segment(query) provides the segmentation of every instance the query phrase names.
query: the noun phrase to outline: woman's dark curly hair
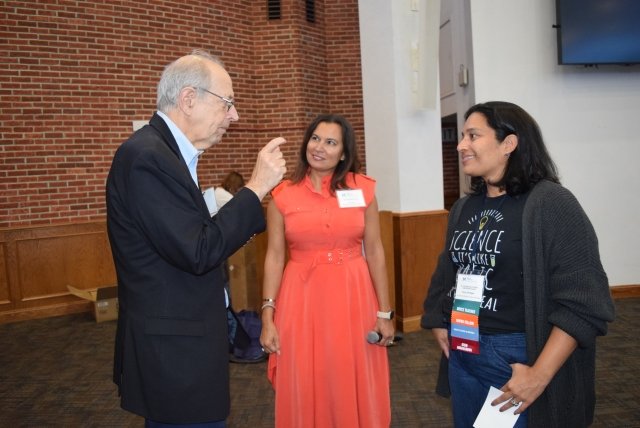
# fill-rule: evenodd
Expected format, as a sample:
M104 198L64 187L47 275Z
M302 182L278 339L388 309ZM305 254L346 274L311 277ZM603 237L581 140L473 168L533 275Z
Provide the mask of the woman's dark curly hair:
M308 173L309 165L306 154L308 144L311 137L320 123L333 123L339 125L342 131L343 154L344 159L339 162L334 171L331 180L330 188L332 193L339 189L348 187L346 183L346 177L349 172L359 173L360 166L360 162L358 158L355 134L352 126L346 118L340 115L334 114L320 114L309 125L304 135L302 144L300 149L296 168L292 175L291 180L294 183L300 183Z
M476 113L482 114L486 119L489 126L495 131L497 140L501 142L509 135L516 135L518 139L517 147L509 156L503 177L496 183L491 183L512 196L526 193L541 180L548 180L560 184L556 166L549 154L544 143L540 129L535 120L522 108L512 103L500 101L492 101L474 105L468 109L464 116L466 121L471 114ZM482 177L472 177L470 194L484 194L486 190L486 183Z

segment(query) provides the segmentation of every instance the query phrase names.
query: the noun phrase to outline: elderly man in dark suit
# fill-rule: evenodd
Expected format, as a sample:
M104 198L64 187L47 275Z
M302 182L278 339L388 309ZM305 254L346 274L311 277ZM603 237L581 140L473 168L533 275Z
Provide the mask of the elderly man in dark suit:
M227 320L222 267L224 260L266 227L261 200L282 178L287 169L279 147L285 139L276 137L260 151L252 176L244 188L212 218L198 184L196 167L199 154L220 141L228 126L239 118L233 99L232 81L219 59L203 51L195 51L169 64L165 69L158 86L157 110L148 125L137 131L117 150L108 176L106 189L108 230L119 286L119 310L114 359L114 382L118 384L122 408L145 417L147 427L172 425L224 427L230 408L229 386Z

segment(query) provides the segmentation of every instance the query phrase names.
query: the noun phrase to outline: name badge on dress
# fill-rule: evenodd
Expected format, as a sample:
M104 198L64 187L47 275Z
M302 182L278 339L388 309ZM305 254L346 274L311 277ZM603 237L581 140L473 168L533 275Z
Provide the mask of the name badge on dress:
M361 189L352 189L348 190L337 190L336 194L340 208L365 207L365 202L363 193Z

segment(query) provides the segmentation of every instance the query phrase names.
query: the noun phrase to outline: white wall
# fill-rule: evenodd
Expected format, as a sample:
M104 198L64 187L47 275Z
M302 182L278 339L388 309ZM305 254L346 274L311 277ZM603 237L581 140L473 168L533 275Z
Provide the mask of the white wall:
M411 212L443 209L443 187L439 99L437 79L439 0L392 1L386 0L359 0L359 7L363 85L367 173L377 180L377 196L380 209L398 212ZM417 68L412 62L413 57L417 62Z
M640 137L640 65L631 67L607 66L596 68L557 65L556 31L551 27L555 22L555 0L487 0L470 2L476 101L503 100L514 102L524 108L538 121L550 152L558 166L562 183L574 193L591 219L599 238L601 257L611 285L640 284L640 189Z

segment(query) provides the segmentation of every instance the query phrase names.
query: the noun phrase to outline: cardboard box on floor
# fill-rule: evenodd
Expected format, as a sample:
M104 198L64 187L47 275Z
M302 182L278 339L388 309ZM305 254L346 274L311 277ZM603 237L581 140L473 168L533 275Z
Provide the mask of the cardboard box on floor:
M72 294L90 301L94 302L94 313L96 322L101 322L105 321L116 320L118 316L118 299L117 297L118 289L117 285L113 285L90 289L79 289L67 284L68 289Z

